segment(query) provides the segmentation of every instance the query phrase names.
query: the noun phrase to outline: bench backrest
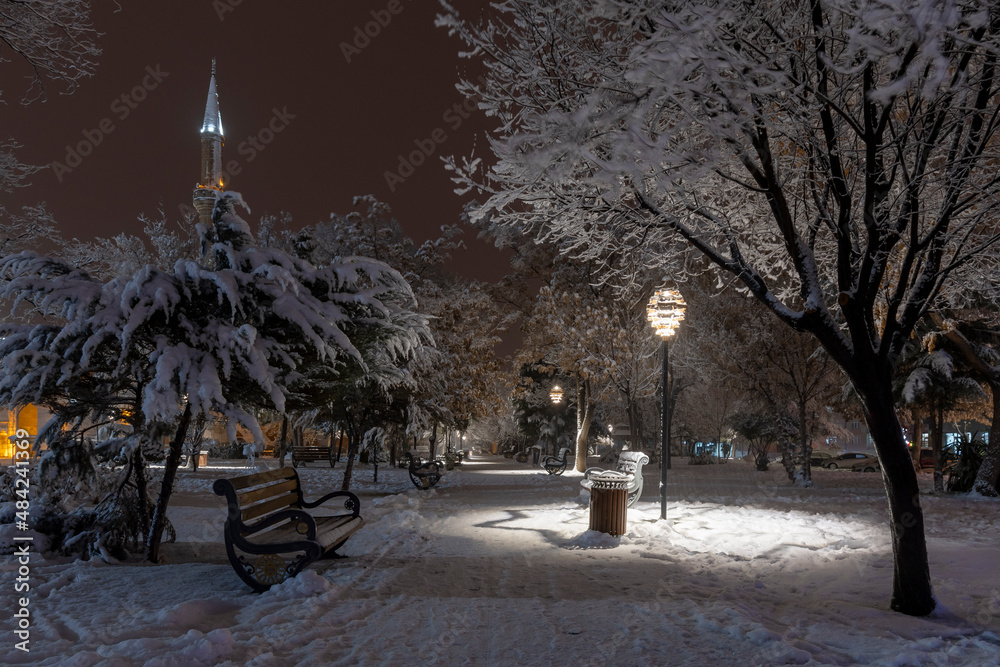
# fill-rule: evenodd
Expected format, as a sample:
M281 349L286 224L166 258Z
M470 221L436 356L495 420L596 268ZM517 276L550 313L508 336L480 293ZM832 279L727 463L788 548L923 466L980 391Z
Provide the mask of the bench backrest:
M620 454L616 468L618 472L635 475L641 474L641 466L649 462L649 458L644 452L628 450L630 451L624 451Z
M293 468L286 467L234 478L217 480L212 487L216 494L225 496L229 504L229 520L239 519L240 524L254 524L274 513L290 507L299 508L302 502L301 491L297 474Z

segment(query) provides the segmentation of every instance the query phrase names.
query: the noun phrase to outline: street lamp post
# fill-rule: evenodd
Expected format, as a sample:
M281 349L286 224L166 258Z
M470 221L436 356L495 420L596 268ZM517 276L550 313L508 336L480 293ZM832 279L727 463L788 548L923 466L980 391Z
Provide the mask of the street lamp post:
M561 405L564 395L562 388L558 385L554 385L551 390L549 396L552 404L555 406ZM554 424L556 432L553 436L552 454L553 456L557 455L558 439L558 420ZM554 419L559 420L557 415Z
M653 294L647 306L647 318L661 339L662 363L662 400L660 478L661 519L666 520L667 488L667 470L670 466L670 453L669 449L671 420L670 395L668 386L669 366L669 354L668 341L685 317L686 304L680 293L672 289L662 288Z

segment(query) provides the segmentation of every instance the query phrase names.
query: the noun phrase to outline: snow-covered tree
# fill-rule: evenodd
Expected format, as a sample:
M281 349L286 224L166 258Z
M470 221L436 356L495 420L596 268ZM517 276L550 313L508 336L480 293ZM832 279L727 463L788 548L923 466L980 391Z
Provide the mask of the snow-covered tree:
M105 282L63 261L25 253L6 258L1 266L7 282L2 295L32 308L44 324L5 325L0 330L0 402L14 407L34 403L47 406L54 415L37 436L51 448L39 469L63 469L86 458L86 448L100 426L117 422L126 425L125 436L103 440L104 454L126 457L125 479L132 478L144 508L146 485L143 446L162 447L164 435L170 438L161 492L151 517L140 511L148 559L156 561L175 473L189 425L200 416L217 415L248 429L259 443L264 439L253 408L284 410L294 386L318 365L335 373L348 366L363 368L377 382L380 369L369 363L376 355L403 363L426 338L426 321L412 312L412 294L402 277L383 263L361 258L345 258L321 269L278 250L255 248L246 223L234 212L239 196L227 192L217 203L212 228L201 230L206 248L203 261L179 260L167 271L151 265Z
M794 437L795 433L794 421L788 414L775 414L773 405L749 403L732 415L730 423L735 432L746 441L749 453L758 471L767 471L770 462L768 453L771 446Z
M572 428L567 428L568 424L578 421L578 408L575 395L564 390L575 378L562 372L557 366L545 361L521 364L518 380L511 394L513 412L518 428L527 440L553 455L562 447L576 443ZM552 392L557 386L563 389L563 398L557 403L552 401Z
M412 433L435 429L437 423L462 430L472 420L501 409L506 391L501 380L503 363L494 350L511 319L505 310L492 301L484 285L463 280L447 272L442 266L450 253L462 247L457 226L443 226L441 237L418 244L407 236L387 205L371 196L355 198L357 210L345 215L333 214L328 221L311 226L297 233L285 233L283 242L289 249L319 265L349 254L361 254L383 261L398 270L411 285L421 311L428 316L434 344L424 347L406 367L409 382L400 384L391 392L392 402L402 401L406 405L392 409L393 421L402 409L407 429Z
M202 255L202 241L195 226L191 220L171 224L162 209L156 218L139 217L139 221L142 225L142 235L122 233L110 238L99 237L92 240L82 241L77 239L67 242L62 253L68 261L93 276L109 279L116 276L132 274L148 264L167 271L179 260L199 260ZM270 247L258 238L257 247Z
M47 82L55 83L70 93L78 86L81 79L93 75L101 52L95 41L99 35L91 23L90 4L87 0L53 0L42 2L27 0L0 0L0 62L11 61L24 68L29 75L30 86L22 101L28 102L45 96Z
M20 0L0 0L0 63L12 63L15 70L21 67L30 83L22 99L25 104L45 98L46 82L56 83L67 93L72 92L83 78L93 74L101 51L95 41L98 35L90 20L90 3L85 0L54 0L50 2L35 2ZM9 211L0 204L0 257L25 250L35 249L40 242L59 242L60 238L44 205L27 206L18 211ZM27 185L27 178L43 168L22 163L14 154L21 146L14 139L0 139L0 192L10 193L13 189Z
M762 406L769 406L777 414L788 414L796 423L796 437L778 439L778 443L786 471L793 482L807 486L811 484L810 456L814 437L832 431L829 408L842 392L844 380L838 368L813 337L787 328L775 328L770 316L743 295L728 293L712 299L709 292L701 291L689 310L692 314L691 329L698 353L715 372L710 374L743 389L743 396Z
M972 489L981 495L993 497L998 495L997 487L1000 476L1000 355L996 349L999 343L994 314L981 311L961 312L964 320L946 319L940 312L931 313L931 318L939 333L938 340L945 339L956 355L962 358L972 377L989 387L991 397L991 424L984 455Z
M598 0L498 1L490 18L463 21L448 2L439 23L465 40L471 54L484 60L485 80L461 86L500 126L490 143L497 161L487 170L479 159L451 163L461 188L481 188L489 198L477 214L557 244L567 253L597 261L625 257L634 265L680 272L677 247L695 249L785 323L813 335L844 370L861 401L886 481L894 555L892 609L921 616L934 608L917 480L892 402L892 367L915 325L956 266L978 262L982 250L996 243L995 214L1000 185L995 176L1000 15L991 4L905 0L772 0L754 3L726 0L707 3Z

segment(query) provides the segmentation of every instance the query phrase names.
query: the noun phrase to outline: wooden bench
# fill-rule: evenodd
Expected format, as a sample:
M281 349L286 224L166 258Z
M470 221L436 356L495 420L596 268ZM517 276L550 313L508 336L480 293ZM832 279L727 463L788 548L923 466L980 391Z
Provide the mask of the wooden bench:
M257 592L262 592L296 574L312 562L321 558L342 557L335 552L350 536L364 525L364 520L359 516L360 504L356 494L344 491L334 491L313 502L305 502L297 473L293 468L280 468L275 470L215 481L213 487L214 493L227 498L228 512L224 527L224 538L228 557L239 577ZM331 515L314 515L307 511L335 498L342 499L346 513Z
M615 472L629 477L627 488L628 494L628 507L634 506L641 496L643 488L642 466L649 462L649 457L642 451L624 451L620 454L615 471L609 471L599 468L590 468L585 471L584 479L580 484L589 490L592 484L591 478L609 472Z
M299 463L304 463L314 461L319 461L328 462L331 468L335 466L335 453L334 448L327 446L298 446L292 448L291 455L292 467L298 467Z
M547 456L542 459L541 466L551 475L560 475L567 469L567 457L570 452L570 448L561 448L557 456Z

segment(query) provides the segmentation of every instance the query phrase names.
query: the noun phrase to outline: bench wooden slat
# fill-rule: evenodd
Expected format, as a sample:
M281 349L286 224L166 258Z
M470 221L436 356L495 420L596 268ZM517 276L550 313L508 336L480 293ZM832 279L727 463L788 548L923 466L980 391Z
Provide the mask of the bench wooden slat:
M290 479L294 478L294 471L290 471L286 468L279 468L277 469L236 478L228 480L234 489L238 490L262 484L283 478Z
M273 496L296 489L298 485L294 479L289 480L261 488L255 489L239 494L239 500L242 505L248 505Z
M351 517L347 521L333 525L332 524L321 533L317 533L317 540L326 548L337 544L364 526L365 522L361 517Z
M241 519L245 522L283 508L297 506L298 496L296 493L288 493L284 495L276 497L271 500L254 505L243 509L241 513Z
M316 517L316 541L326 547L340 540L345 533L349 534L359 529L365 524L361 517L343 516L339 517ZM297 521L289 521L267 530L258 533L253 536L255 542L270 544L294 541L304 539L304 535L297 531Z

